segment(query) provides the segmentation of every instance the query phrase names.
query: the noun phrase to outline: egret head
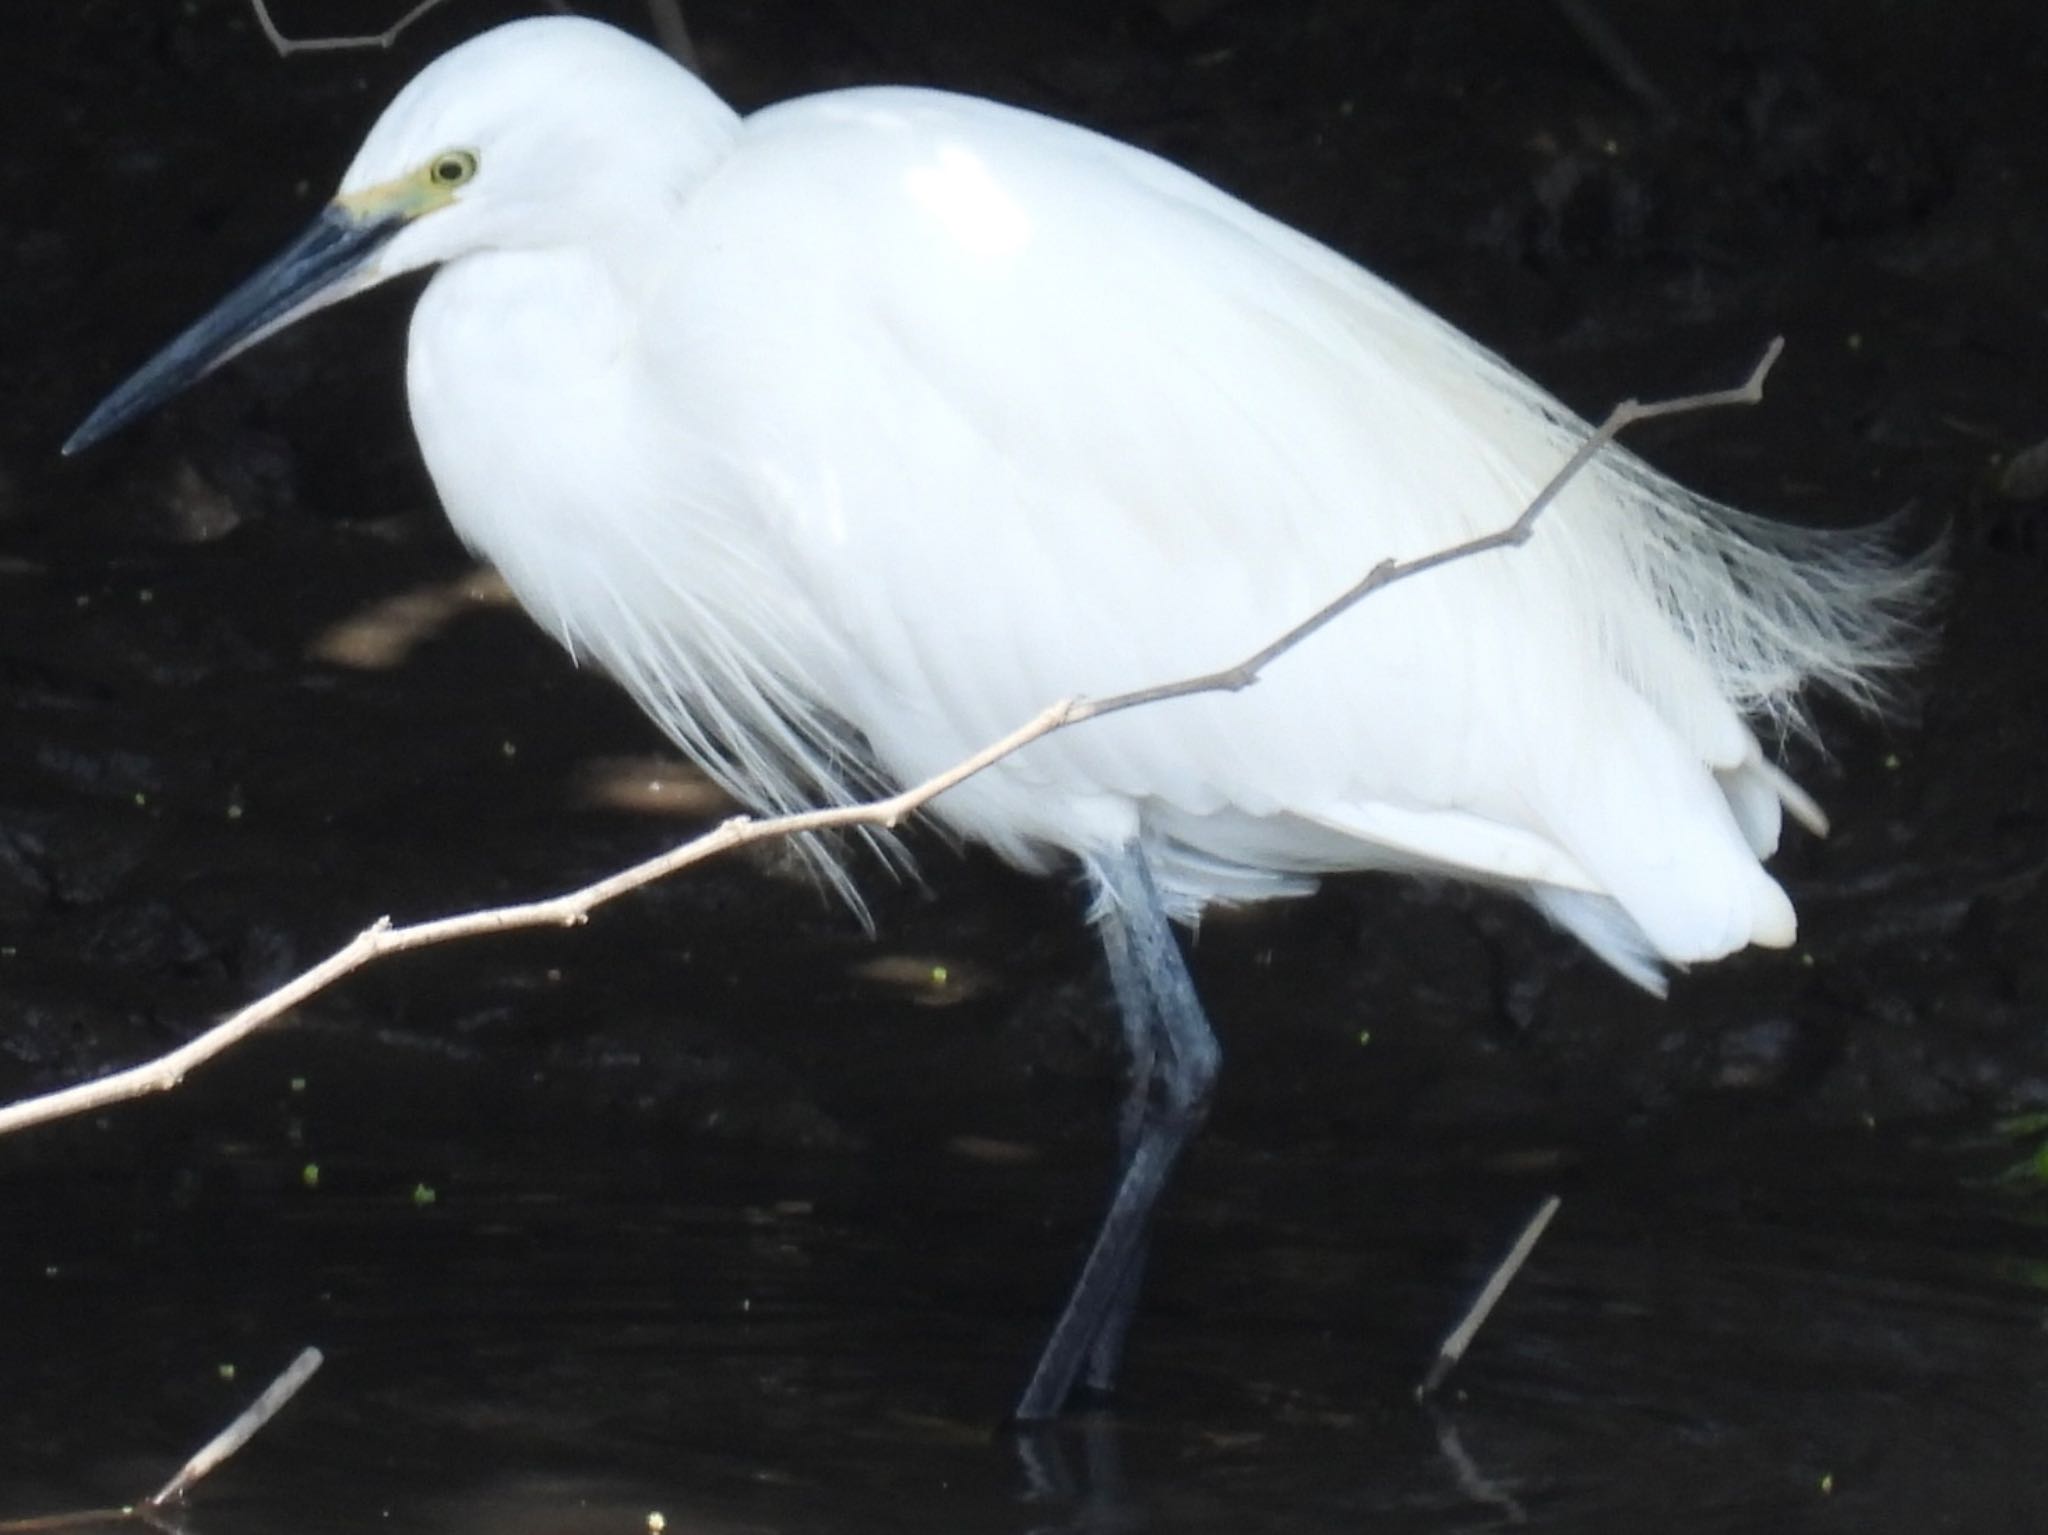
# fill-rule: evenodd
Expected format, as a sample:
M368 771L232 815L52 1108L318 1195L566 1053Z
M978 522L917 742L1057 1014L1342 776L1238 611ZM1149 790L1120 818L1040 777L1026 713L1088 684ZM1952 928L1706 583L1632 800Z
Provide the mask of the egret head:
M440 57L411 81L376 122L332 200L298 238L104 400L64 445L66 455L83 450L162 403L232 356L309 313L404 273L489 250L525 249L620 238L633 210L662 206L690 190L731 147L738 119L717 97L661 52L609 26L577 18L543 16L498 27Z

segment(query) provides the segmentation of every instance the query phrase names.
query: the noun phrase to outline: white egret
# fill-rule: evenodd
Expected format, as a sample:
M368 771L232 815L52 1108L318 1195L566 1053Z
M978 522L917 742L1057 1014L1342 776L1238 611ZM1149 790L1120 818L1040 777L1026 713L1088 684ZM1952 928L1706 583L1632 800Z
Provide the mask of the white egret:
M438 265L410 323L409 406L426 462L453 524L568 650L607 669L677 743L746 803L773 811L925 778L1059 697L1152 685L1234 661L1320 606L1384 556L1417 556L1507 523L1571 451L1582 424L1506 364L1353 263L1149 154L1028 112L924 89L837 90L740 117L662 53L592 21L547 17L497 28L430 64L387 108L311 230L107 399L66 446L76 452L301 315L405 272ZM1926 573L1865 537L1784 530L1700 499L1618 449L1573 481L1530 543L1386 591L1275 664L1256 688L1128 712L1040 741L934 804L936 818L1025 868L1085 870L1133 1062L1119 1176L1103 1225L1017 1410L1040 1419L1115 1373L1154 1202L1208 1103L1219 1057L1170 927L1211 905L1301 894L1323 873L1368 868L1465 877L1521 894L1633 982L1660 991L1662 969L1794 939L1793 907L1764 867L1786 810L1818 826L1813 803L1764 757L1752 721L1792 721L1809 682L1862 698L1903 658Z

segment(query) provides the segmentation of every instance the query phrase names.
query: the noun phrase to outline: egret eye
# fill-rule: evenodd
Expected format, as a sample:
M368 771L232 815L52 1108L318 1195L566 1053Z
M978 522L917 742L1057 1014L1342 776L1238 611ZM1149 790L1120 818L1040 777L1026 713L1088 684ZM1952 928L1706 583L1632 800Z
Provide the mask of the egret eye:
M453 150L439 155L429 164L428 175L431 183L438 188L450 189L460 186L473 178L478 169L478 159L474 153L466 150Z

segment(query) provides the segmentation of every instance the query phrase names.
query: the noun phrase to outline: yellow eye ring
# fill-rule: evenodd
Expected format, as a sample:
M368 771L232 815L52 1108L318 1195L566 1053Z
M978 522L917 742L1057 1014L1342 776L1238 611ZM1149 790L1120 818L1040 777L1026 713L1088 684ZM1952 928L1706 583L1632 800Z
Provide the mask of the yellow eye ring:
M438 155L428 166L427 173L430 184L441 189L451 189L461 186L475 176L479 163L475 153L467 150L451 150Z

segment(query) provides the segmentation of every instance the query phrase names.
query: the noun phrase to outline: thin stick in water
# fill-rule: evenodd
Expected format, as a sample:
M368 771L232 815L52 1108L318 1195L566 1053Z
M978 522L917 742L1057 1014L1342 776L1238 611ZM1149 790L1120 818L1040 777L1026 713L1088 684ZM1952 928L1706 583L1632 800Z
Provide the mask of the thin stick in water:
M196 1453L163 1487L143 1501L146 1508L157 1509L183 1497L192 1486L236 1453L292 1399L324 1362L319 1348L306 1347L239 1416Z
M1561 1205L1561 1198L1551 1194L1528 1222L1502 1262L1498 1265L1464 1317L1441 1345L1435 1360L1414 1394L1419 1402L1434 1394L1458 1363L1534 1249Z
M235 1419L188 1460L182 1468L155 1493L133 1505L0 1520L0 1535L43 1535L47 1532L140 1522L165 1531L176 1528L162 1514L168 1506L184 1498L193 1486L244 1447L302 1388L324 1361L318 1348L308 1347Z

